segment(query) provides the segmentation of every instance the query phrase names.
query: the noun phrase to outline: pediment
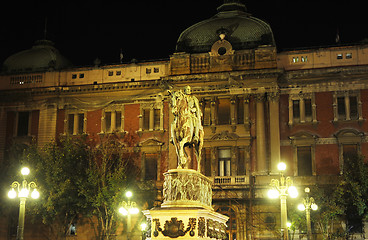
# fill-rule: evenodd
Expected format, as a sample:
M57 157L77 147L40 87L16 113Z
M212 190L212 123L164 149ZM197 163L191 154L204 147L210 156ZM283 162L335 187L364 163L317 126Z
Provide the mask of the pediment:
M158 146L162 146L164 143L156 139L151 138L146 140L145 140L140 143L139 146L143 147Z
M238 140L239 138L239 136L238 135L234 133L230 133L230 132L226 130L227 131L221 131L223 132L214 135L211 139L212 140Z

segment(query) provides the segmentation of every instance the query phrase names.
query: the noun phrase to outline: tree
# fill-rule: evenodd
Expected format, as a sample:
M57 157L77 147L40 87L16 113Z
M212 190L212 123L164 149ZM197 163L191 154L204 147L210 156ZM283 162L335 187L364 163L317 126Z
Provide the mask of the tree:
M77 222L80 215L86 215L89 211L90 207L87 203L86 197L80 194L80 188L87 177L85 169L88 164L89 148L85 138L74 138L66 137L56 141L52 141L42 148L38 148L35 144L25 150L22 162L34 168L34 175L41 193L40 200L28 209L34 211L32 215L36 215L41 217L43 223L49 226L51 231L51 239L63 238L70 233L71 225Z
M93 213L98 219L100 238L108 240L115 233L117 224L117 210L124 197L124 193L130 185L129 180L135 180L138 173L134 163L139 154L130 150L134 143L133 138L128 134L122 142L116 134L111 134L102 139L101 143L97 147L92 147L89 157L88 166L86 169L87 179L80 193L85 197L93 209Z

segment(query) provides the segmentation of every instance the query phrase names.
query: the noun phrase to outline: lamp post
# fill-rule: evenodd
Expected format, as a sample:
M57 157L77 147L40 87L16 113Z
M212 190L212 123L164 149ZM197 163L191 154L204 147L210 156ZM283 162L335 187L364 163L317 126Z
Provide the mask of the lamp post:
M11 184L11 188L12 188L8 193L8 197L12 199L16 198L17 197L17 195L20 200L19 213L19 218L18 222L17 235L16 239L19 240L23 240L24 230L25 208L26 200L29 196L29 194L32 187L33 190L30 196L34 199L40 198L39 197L39 193L36 188L37 188L37 186L35 182L27 182L26 177L30 172L29 168L25 167L21 169L21 173L23 176L23 181L20 183L16 181L15 181Z
M316 203L315 205L314 198L310 197L309 196L310 189L308 187L306 188L305 189L306 196L303 200L303 203L298 205L298 209L301 211L305 211L306 215L307 227L307 239L310 240L312 239L311 220L310 217L310 211L311 209L315 211L319 208L318 207Z
M284 172L286 169L286 164L282 162L280 162L277 167L280 172L280 179L272 179L270 185L273 188L268 191L268 196L271 198L280 198L281 214L281 233L282 239L288 240L287 214L287 197L288 195L293 198L296 198L298 195L297 189L293 186L292 187L293 183L290 177L286 177L284 176Z
M119 211L122 215L127 216L127 238L128 240L130 239L131 227L131 215L133 214L137 214L139 213L139 209L135 206L137 206L135 201L130 201L130 199L132 196L133 195L132 192L128 191L125 194L128 199L127 203L126 201L123 201L122 203L122 207L119 208Z

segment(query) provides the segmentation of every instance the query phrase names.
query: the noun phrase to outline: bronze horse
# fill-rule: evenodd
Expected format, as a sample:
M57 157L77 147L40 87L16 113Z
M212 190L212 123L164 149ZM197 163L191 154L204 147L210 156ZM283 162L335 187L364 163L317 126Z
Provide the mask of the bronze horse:
M191 149L194 149L195 157L197 161L197 171L200 171L201 159L201 155L203 144L204 131L201 122L202 113L199 107L198 99L190 94L190 88L189 86L184 90L178 90L171 94L171 102L172 112L174 116L174 120L171 125L171 140L175 147L178 159L178 168L188 168L189 164L192 160L191 155Z

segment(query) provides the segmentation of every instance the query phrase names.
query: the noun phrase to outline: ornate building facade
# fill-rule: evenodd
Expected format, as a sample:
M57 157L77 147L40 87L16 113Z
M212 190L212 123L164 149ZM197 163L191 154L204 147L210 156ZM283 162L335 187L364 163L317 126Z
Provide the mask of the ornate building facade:
M213 181L213 203L215 210L229 216L227 232L229 240L242 239L275 239L279 238L280 203L268 201L266 195L271 179L278 175L276 165L282 160L288 164L287 175L292 176L300 192L307 186L318 184L333 184L343 170L345 153L357 152L367 156L368 108L368 45L341 46L289 51L278 53L271 28L267 23L250 15L241 1L225 0L215 16L189 27L179 37L176 50L169 60L87 67L71 67L69 63L54 47L50 41L39 41L33 48L11 56L5 61L3 71L0 77L0 160L6 158L6 149L13 143L29 144L34 138L40 147L59 136L85 134L92 138L115 132L136 134L139 139L141 181L154 181L159 201L163 182L163 173L177 166L175 148L170 142L170 124L173 120L167 90L191 86L193 94L200 100L203 114L202 122L205 132L201 172ZM80 230L77 239L88 239Z

